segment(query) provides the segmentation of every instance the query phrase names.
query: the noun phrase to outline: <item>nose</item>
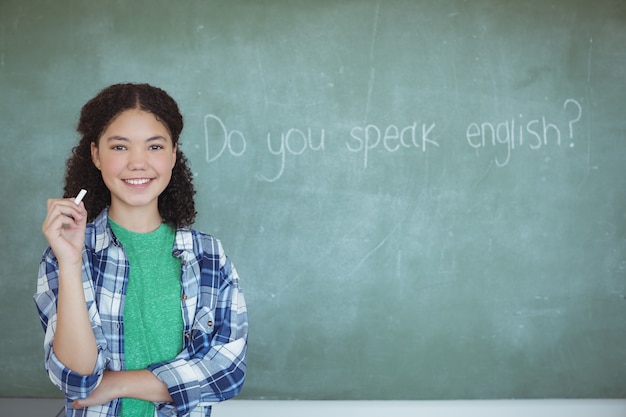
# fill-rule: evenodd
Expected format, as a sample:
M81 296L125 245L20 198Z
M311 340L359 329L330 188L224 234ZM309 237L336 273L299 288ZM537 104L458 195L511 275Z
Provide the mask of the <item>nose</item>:
M128 168L131 170L141 170L146 168L147 164L147 153L145 150L136 148L132 150L131 149L128 161Z

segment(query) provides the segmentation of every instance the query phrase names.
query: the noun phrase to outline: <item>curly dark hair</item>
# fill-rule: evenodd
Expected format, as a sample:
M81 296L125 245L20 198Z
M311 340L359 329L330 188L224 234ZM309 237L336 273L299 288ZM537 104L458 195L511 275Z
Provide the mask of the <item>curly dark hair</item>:
M170 132L174 146L178 144L183 125L183 118L174 99L161 89L147 84L126 83L111 85L100 92L83 106L77 128L81 138L78 145L74 147L67 161L64 191L64 197L75 197L82 187L89 191L83 200L88 214L88 221L92 221L111 201L111 195L102 178L101 173L95 166L91 157L91 143L98 144L101 135L115 118L124 111L131 109L139 109L152 113L163 122ZM194 199L195 192L192 181L193 176L186 157L177 145L176 161L170 182L158 199L158 208L164 222L174 227L184 227L193 224L196 214Z

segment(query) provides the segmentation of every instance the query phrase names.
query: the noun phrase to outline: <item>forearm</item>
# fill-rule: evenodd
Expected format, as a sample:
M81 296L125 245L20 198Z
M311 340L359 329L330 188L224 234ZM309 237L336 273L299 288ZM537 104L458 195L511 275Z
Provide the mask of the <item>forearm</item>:
M85 299L81 274L81 264L65 266L59 265L59 282L57 306L57 322L53 345L55 355L68 368L77 373L84 375L89 375L93 372L97 359L97 343L91 325Z
M153 402L172 402L172 399L165 384L148 370L133 370L131 371L105 371L99 386L94 390L90 396L84 399L74 401L71 407L78 409L103 404L118 398L133 398Z
M110 372L110 376L119 389L119 398L132 398L154 402L172 402L172 399L168 391L167 386L152 373L148 370L137 370L133 371L128 371Z

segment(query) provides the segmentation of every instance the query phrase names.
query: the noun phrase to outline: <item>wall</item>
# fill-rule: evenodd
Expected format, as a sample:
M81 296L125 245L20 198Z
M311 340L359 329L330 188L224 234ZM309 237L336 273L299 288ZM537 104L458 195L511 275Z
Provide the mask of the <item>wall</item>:
M77 138L74 128L81 105L108 84L123 81L146 81L163 87L178 100L186 120L182 141L195 175L199 216L196 226L219 237L241 274L250 314L249 376L242 394L243 399L358 400L433 400L539 398L623 398L626 394L626 199L624 98L626 94L626 6L620 1L343 1L170 1L104 2L3 1L0 7L0 156L2 172L0 306L4 320L0 324L0 396L56 396L43 371L42 333L32 301L39 259L46 245L40 230L47 198L61 195L64 162Z

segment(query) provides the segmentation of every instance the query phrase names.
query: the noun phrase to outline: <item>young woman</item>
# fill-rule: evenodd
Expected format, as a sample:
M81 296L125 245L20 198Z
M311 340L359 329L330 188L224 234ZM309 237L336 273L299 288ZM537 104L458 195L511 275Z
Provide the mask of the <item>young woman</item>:
M237 273L218 240L209 235L190 228L196 216L192 176L186 158L177 145L184 121L175 102L164 90L145 84L116 84L103 90L82 108L78 128L81 138L68 161L63 198L48 199L48 211L42 229L50 247L45 251L40 265L37 291L34 297L44 331L45 366L53 383L66 394L66 416L210 416L211 404L239 394L245 377L247 340L247 312ZM83 201L76 205L74 198L82 188L88 191Z

